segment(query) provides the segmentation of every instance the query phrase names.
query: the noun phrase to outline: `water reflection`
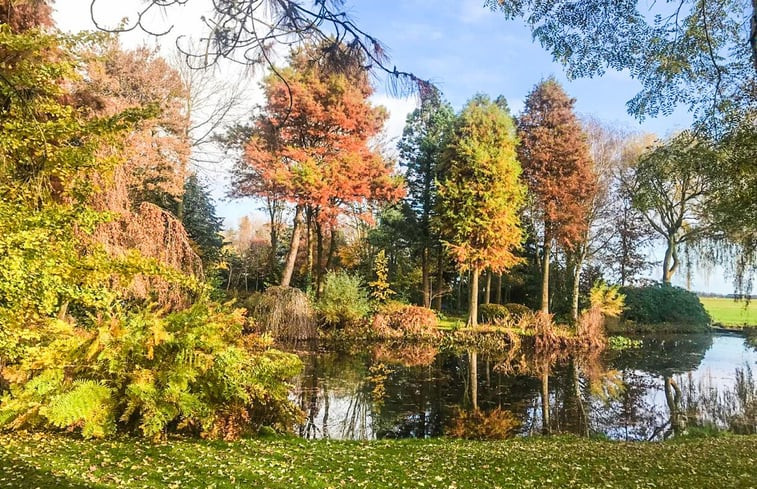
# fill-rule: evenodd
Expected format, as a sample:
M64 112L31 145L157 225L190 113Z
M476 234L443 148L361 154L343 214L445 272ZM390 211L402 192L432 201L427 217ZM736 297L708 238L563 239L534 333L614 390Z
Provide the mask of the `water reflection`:
M602 435L616 439L663 439L693 427L712 426L753 433L757 427L756 390L751 368L757 361L757 353L746 345L742 337L726 335L678 335L644 338L641 348L567 355L545 355L526 345L514 350L492 354L474 351L440 352L429 346L378 345L351 352L299 350L305 365L304 373L297 379L293 395L307 417L297 429L299 436L310 438L369 439L439 436L447 432L462 412L490 413L499 409L512 414L521 435L569 432L585 436Z

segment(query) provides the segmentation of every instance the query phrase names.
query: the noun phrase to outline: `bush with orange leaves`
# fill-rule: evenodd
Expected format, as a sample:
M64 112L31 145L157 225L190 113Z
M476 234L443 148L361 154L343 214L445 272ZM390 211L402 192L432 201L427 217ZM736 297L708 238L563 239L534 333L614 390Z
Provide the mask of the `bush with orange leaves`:
M433 338L439 336L438 319L435 312L428 308L404 304L397 302L391 302L381 307L374 317L372 324L373 332L380 337L389 338Z

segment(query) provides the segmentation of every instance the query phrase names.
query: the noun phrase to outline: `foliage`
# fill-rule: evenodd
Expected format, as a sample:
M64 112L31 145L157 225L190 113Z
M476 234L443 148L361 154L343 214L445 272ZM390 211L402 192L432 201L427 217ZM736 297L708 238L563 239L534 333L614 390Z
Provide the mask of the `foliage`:
M344 326L362 319L370 312L370 304L367 294L363 288L362 280L356 275L341 270L329 272L326 276L322 293L317 303L317 309L322 319L326 324L334 326Z
M645 2L604 0L554 1L547 4L536 0L504 2L487 0L487 6L500 9L510 18L523 17L536 37L555 59L566 66L568 77L601 76L608 69L627 72L641 82L642 90L627 103L629 111L641 119L647 116L668 115L680 104L686 104L700 121L737 110L753 111L757 100L753 89L744 87L754 87L757 64L757 44L754 40L755 26L750 21L754 14L754 5L740 0L684 0L650 8Z
M376 276L375 280L369 283L371 290L370 296L372 300L380 304L385 303L389 300L394 293L390 288L390 284L388 280L388 263L385 250L381 249L376 255L374 261L374 271Z
M692 330L702 331L708 329L711 319L697 296L693 293L681 288L658 284L644 287L625 287L620 290L626 297L624 310L622 316L623 320L637 323L654 325L664 323L670 323L689 326Z
M235 438L244 433L253 432L263 424L286 430L298 412L289 401L286 381L300 370L300 363L297 357L274 350L263 340L241 336L244 319L241 313L200 299L189 309L165 314L159 310L146 309L134 313L100 318L95 328L85 329L58 319L49 326L53 329L44 341L29 348L19 363L5 368L4 374L10 383L10 390L0 402L0 424L7 429L43 428L50 427L80 429L84 437L101 437L113 434L116 428L135 429L144 436L154 438L164 436L171 428L216 437Z
M255 323L255 327L262 332L268 333L277 339L290 340L317 338L315 312L306 293L294 288L293 287L270 287L264 292L260 294L253 294L248 301Z
M544 223L546 240L555 240L569 250L585 230L584 214L587 210L588 198L592 193L595 183L587 139L573 110L575 99L571 99L555 79L551 78L540 82L527 97L523 114L518 119L518 133L520 140L518 155L522 163L524 177L530 191L538 202L537 217Z
M498 407L488 412L477 409L470 411L461 411L454 418L450 427L446 432L447 436L472 440L502 440L514 437L520 425L520 421L509 411L504 410Z
M438 319L435 312L428 308L394 302L390 302L378 310L373 318L372 325L373 330L382 336L390 338L397 337L429 338L438 336Z
M482 323L491 324L496 324L510 317L510 310L504 305L489 303L491 304L483 304L479 306L479 318Z
M604 316L617 317L623 312L625 303L625 296L620 293L620 287L611 285L600 281L593 286L590 292L590 308L599 310Z
M463 269L479 269L490 268L496 271L505 271L519 261L512 252L520 246L522 237L518 212L523 201L525 190L519 179L521 171L515 152L516 139L513 121L507 110L482 94L469 101L455 122L448 146L444 154L444 180L440 183L439 219L437 225L451 251Z

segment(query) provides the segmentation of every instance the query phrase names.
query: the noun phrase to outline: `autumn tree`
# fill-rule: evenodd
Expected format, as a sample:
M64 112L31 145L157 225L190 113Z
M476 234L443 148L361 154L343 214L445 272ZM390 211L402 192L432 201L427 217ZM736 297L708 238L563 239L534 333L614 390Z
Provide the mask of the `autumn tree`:
M346 73L335 74L319 63L313 63L311 50L319 51L320 46L311 46L306 50L294 51L289 59L289 65L270 75L263 84L266 102L255 122L255 130L237 167L237 182L248 187L250 195L263 197L278 196L295 205L291 243L286 258L281 283L284 287L290 284L299 245L303 214L314 229L317 245L316 282L322 277L324 228L334 229L337 217L350 207L370 201L393 201L402 196L402 187L393 172L391 163L371 147L371 140L382 129L386 114L384 108L372 106L367 99L373 91L367 75L358 59L353 60L353 68Z
M471 271L471 277L468 325L477 327L478 305L478 282L481 271L487 269L497 272L507 270L519 261L514 252L521 245L522 237L519 216L519 210L524 200L525 188L520 180L521 168L516 156L517 137L514 123L508 112L485 96L479 95L469 101L455 121L448 145L443 154L443 179L439 187L437 227L449 249L462 269Z
M647 222L664 241L666 246L663 262L662 282L669 285L681 262L679 255L680 246L702 238L710 231L710 223L707 218L707 204L711 195L712 183L704 170L712 165L712 161L717 159L717 152L710 141L704 140L689 132L684 132L652 149L642 156L634 173L633 189L635 206L642 212Z
M596 183L586 137L573 110L575 100L570 98L555 79L551 78L539 83L527 97L523 113L518 120L520 143L518 150L523 167L524 177L535 202L533 218L541 224L543 237L542 272L542 290L541 311L549 313L549 285L550 257L555 243L569 252L582 240L588 225L585 218Z
M439 240L432 231L431 221L435 210L437 197L437 182L440 177L440 158L454 119L454 113L450 105L442 100L440 92L434 91L431 95L423 99L420 106L408 115L402 138L398 144L400 162L405 168L405 176L408 194L406 199L418 224L417 235L417 247L420 253L422 294L424 307L431 307L432 296L431 287L431 265L433 244ZM442 273L441 266L443 257L439 256L437 263L437 277ZM437 253L441 254L442 250L437 248ZM437 281L439 287L442 281Z

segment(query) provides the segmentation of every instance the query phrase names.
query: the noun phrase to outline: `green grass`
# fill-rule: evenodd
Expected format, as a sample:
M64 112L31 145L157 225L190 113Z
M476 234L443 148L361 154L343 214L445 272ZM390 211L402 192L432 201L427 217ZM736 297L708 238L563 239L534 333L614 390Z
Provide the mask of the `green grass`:
M757 304L751 303L745 308L746 302L742 301L738 302L728 298L706 297L700 297L700 300L712 318L714 322L727 326L757 326Z
M210 442L199 440L173 440L169 443L157 444L125 438L108 441L88 441L60 435L0 435L0 487L27 488L230 488L234 487L275 488L495 488L588 487L725 488L754 487L757 483L757 436L731 436L691 439L662 443L627 443L582 439L572 437L519 439L500 442L455 441L442 439L369 442L308 441L290 438L231 442Z
M454 315L446 315L441 319L439 319L438 324L438 328L444 330L452 330L462 328L466 326L467 322L467 317L460 316Z

